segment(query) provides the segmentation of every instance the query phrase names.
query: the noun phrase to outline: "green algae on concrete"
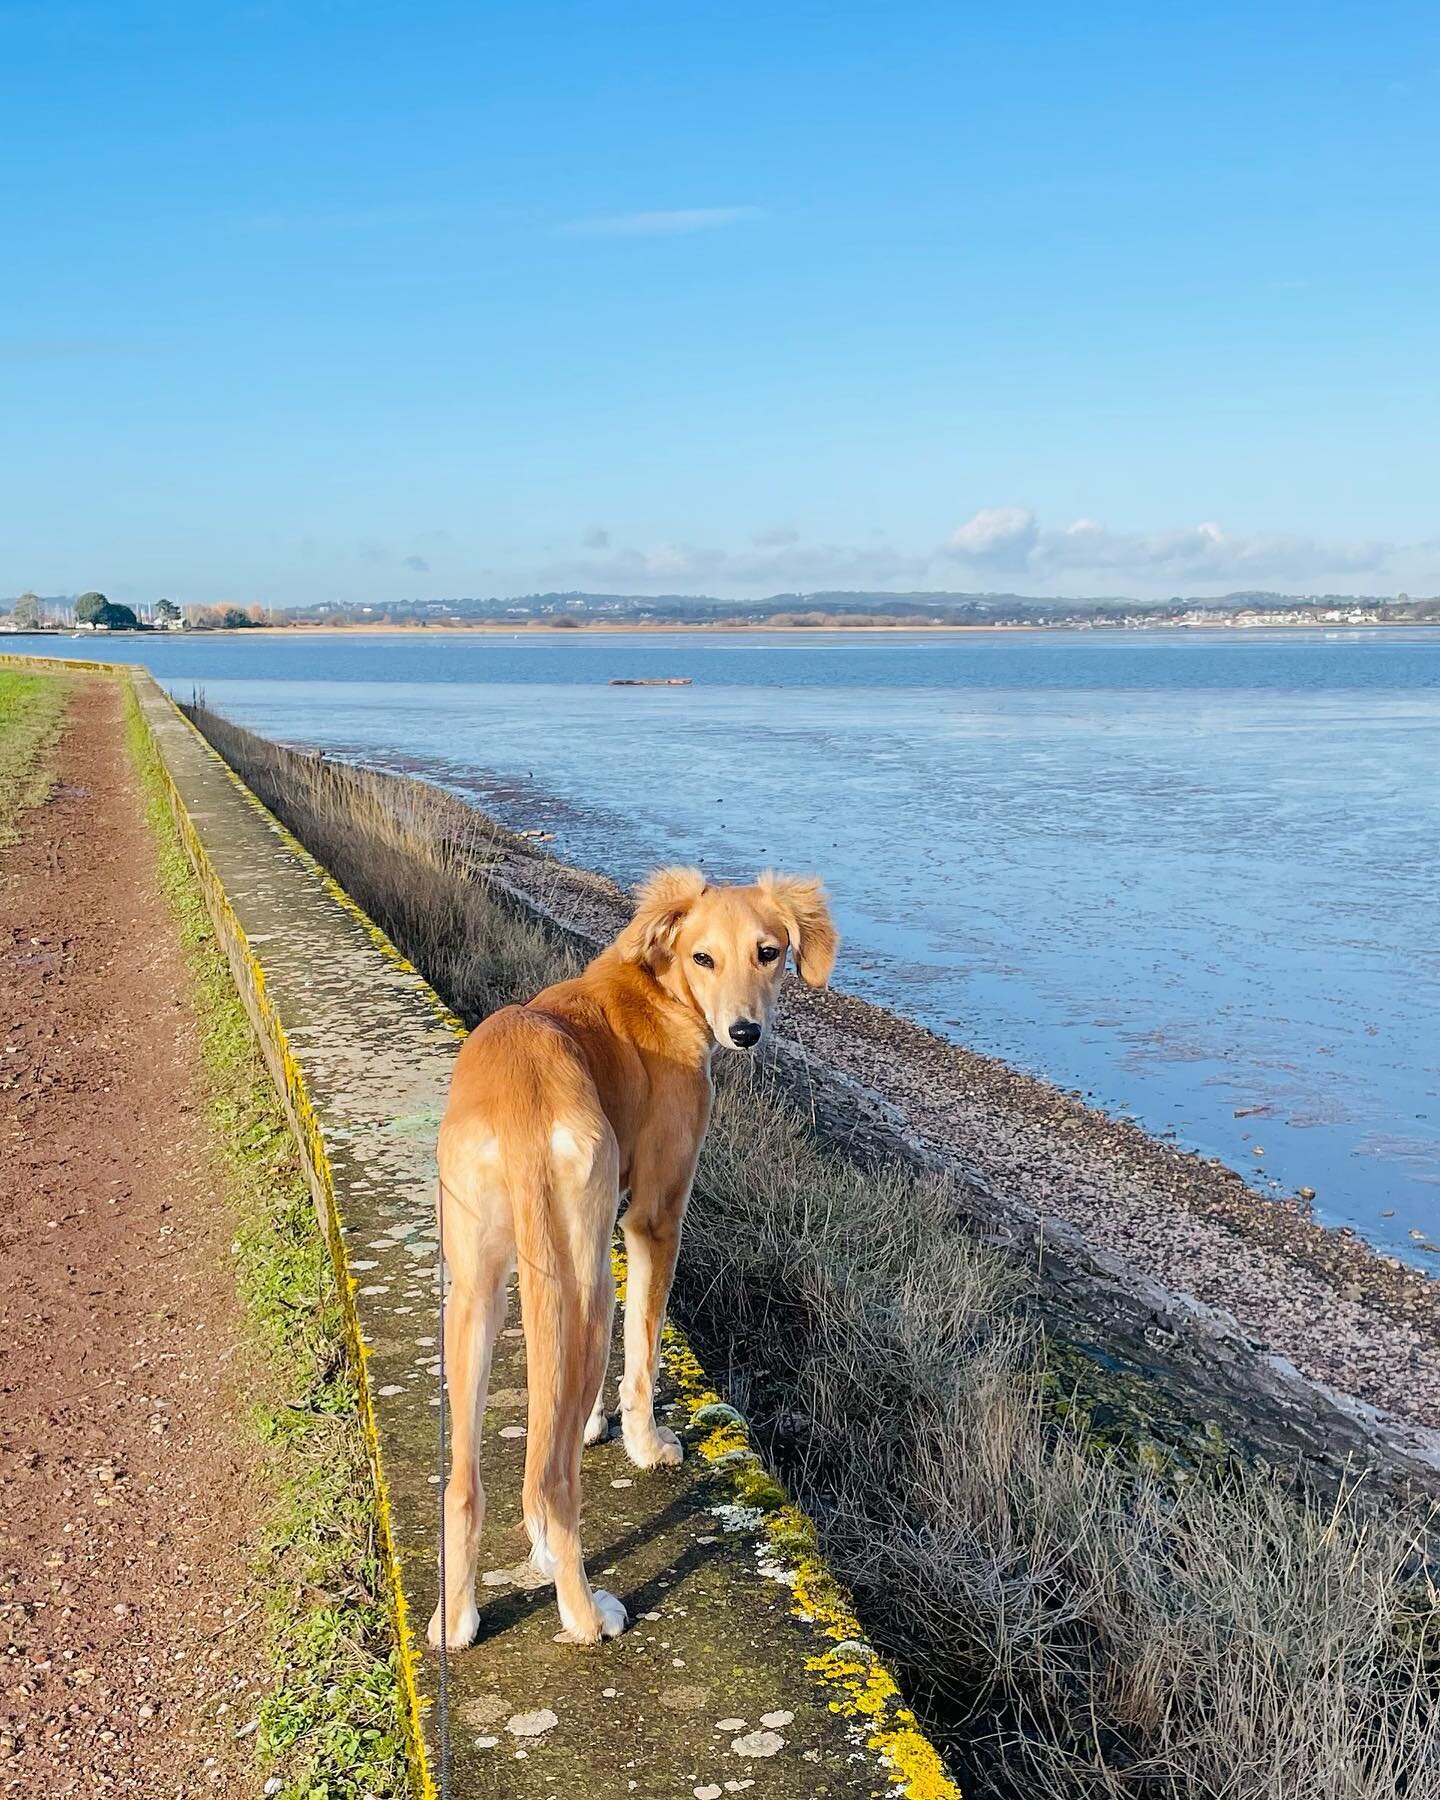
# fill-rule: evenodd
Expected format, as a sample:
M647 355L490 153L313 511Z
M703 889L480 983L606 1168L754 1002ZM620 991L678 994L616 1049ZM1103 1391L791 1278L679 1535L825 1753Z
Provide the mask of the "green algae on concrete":
M638 1795L650 1800L910 1796L912 1800L953 1800L956 1791L818 1556L813 1529L760 1467L738 1414L720 1404L682 1337L667 1329L662 1406L690 1449L682 1470L639 1472L613 1442L585 1453L585 1540L590 1572L624 1600L635 1623L623 1637L588 1651L554 1642L559 1623L548 1587L533 1586L519 1511L525 1405L524 1337L512 1321L498 1344L481 1466L490 1504L481 1562L479 1641L450 1659L452 1793L465 1799ZM347 1298L387 1567L390 1571L417 1791L437 1792L436 1659L421 1637L435 1595L438 1369L433 1145L460 1027L408 963L212 752L147 675L135 677L140 706L170 781L177 822L298 1139Z

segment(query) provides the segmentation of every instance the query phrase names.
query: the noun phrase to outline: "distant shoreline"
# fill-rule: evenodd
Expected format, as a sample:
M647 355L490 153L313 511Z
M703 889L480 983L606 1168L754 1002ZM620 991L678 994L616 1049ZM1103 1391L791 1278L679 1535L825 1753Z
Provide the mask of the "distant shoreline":
M468 621L436 625L403 624L350 626L302 625L257 628L283 635L313 636L474 634L543 636L563 639L599 635L713 635L767 633L803 638L837 634L871 635L942 634L1012 635L1057 632L1079 635L1118 635L1125 632L1168 630L1190 632L1288 630L1358 631L1384 629L1440 629L1440 621L1378 621L1362 623L1295 621L1240 625L1232 622L1098 626L1057 623L1023 623L827 624L823 626L772 625L766 622L629 622L596 620L577 627L556 627L543 621ZM245 636L243 630L226 631L224 635Z
M283 626L201 627L183 631L123 630L74 633L68 630L0 632L0 643L12 638L99 642L112 638L186 639L193 637L248 637L259 633L268 638L302 640L319 637L488 635L493 636L531 636L558 639L621 635L658 635L713 636L764 633L800 638L834 635L964 634L993 635L1052 633L1103 635L1163 631L1191 633L1291 631L1355 632L1381 630L1440 630L1440 620L1317 621L1292 619L1238 623L1226 620L1112 625L1088 625L1069 623L840 623L810 626L778 625L760 621L681 622L597 620L560 628L543 620L515 621L471 621L345 625L298 623Z

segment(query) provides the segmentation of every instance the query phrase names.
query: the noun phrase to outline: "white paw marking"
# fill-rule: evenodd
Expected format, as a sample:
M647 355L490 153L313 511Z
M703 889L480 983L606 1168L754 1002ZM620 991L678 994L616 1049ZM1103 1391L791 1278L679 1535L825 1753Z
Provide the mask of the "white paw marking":
M662 1467L678 1467L684 1460L684 1448L676 1433L664 1427L657 1427L649 1438L634 1443L627 1437L625 1445L627 1455L632 1464L646 1470Z
M595 1589L593 1596L601 1618L601 1635L605 1638L613 1638L624 1632L629 1622L628 1614L622 1602L605 1589Z
M593 1644L605 1639L616 1637L625 1631L629 1623L629 1617L623 1604L607 1590L596 1588L592 1593L597 1617L598 1631L588 1629L582 1633L562 1614L563 1630L555 1635L554 1641L561 1643Z
M450 1609L446 1622L448 1648L454 1650L467 1648L473 1643L479 1628L479 1616L477 1608L472 1600L460 1609ZM440 1612L438 1604L429 1623L427 1634L428 1640L432 1647L439 1649L441 1629Z

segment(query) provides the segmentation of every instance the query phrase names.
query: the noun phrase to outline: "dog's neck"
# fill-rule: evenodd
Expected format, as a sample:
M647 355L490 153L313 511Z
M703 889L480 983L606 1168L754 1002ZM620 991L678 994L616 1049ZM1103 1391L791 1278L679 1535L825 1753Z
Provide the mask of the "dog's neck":
M647 964L655 984L675 1009L682 1012L694 1031L697 1065L709 1070L717 1045L707 1018L696 1001L680 962L673 958L660 971Z
M627 966L633 976L628 988L632 999L641 999L644 1013L650 1016L640 1032L633 1029L640 1021L632 1019L629 1035L648 1040L647 1049L663 1046L668 1057L708 1073L717 1046L707 1019L686 982L683 967L673 958L657 967L649 958L627 954L623 940L602 952L596 963Z

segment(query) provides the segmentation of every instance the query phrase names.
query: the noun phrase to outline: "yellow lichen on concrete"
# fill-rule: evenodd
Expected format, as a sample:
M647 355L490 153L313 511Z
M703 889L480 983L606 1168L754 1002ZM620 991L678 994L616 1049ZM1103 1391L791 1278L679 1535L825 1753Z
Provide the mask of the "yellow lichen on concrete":
M327 1152L300 1068L267 994L264 975L166 765L143 707L140 712L150 736L180 838L200 884L211 917L264 1050L276 1072L311 1179L322 1199L322 1218L338 1277L338 1290L357 1367L362 1368L367 1351L361 1333L342 1235L342 1219ZM418 1656L391 1526L391 1509L369 1383L363 1379L357 1383L361 1424L372 1470L379 1541L395 1619L404 1719L411 1752L412 1771L419 1800L439 1800L420 1721L430 1704L418 1691ZM260 804L226 767L227 773L255 807Z
M823 1560L811 1519L786 1498L780 1485L763 1469L743 1421L710 1386L702 1366L680 1331L667 1324L662 1342L665 1365L694 1428L701 1431L698 1452L731 1483L736 1505L754 1512L757 1532L791 1589L793 1614L836 1646L807 1660L806 1669L827 1691L829 1708L863 1732L866 1746L878 1754L895 1789L909 1800L960 1800L960 1792L902 1698L896 1681L867 1644L847 1594ZM714 1423L705 1421L706 1409L714 1409Z

